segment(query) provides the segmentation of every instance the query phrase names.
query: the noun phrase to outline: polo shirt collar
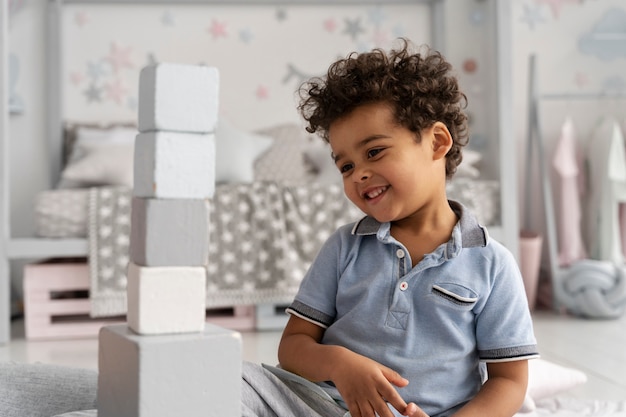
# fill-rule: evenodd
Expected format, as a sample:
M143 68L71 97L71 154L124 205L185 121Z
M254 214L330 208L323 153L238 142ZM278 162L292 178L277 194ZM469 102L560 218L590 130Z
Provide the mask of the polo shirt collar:
M483 247L487 245L489 237L487 229L479 224L475 216L469 211L462 204L449 199L449 204L459 219L453 230L452 237L448 243L447 253L456 253L460 248ZM390 233L390 222L382 223L369 216L365 216L355 224L352 230L352 235L377 235L381 241L385 241ZM456 242L461 242L460 247Z

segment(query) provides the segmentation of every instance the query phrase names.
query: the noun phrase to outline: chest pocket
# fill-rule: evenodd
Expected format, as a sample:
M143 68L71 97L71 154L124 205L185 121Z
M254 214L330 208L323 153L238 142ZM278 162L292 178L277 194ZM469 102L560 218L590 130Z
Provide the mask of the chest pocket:
M461 285L452 283L438 283L432 285L432 293L436 300L440 303L458 310L465 311L471 310L478 300L478 296L470 289Z

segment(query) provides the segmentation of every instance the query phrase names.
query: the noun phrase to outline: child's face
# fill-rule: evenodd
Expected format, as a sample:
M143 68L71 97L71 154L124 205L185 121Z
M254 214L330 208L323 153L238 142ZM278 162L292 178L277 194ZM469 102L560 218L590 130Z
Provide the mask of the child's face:
M421 132L422 140L418 143L414 133L394 121L392 109L383 103L374 103L361 106L332 124L329 130L329 139L336 165L343 177L345 194L360 209L380 222L397 221L411 217L431 207L437 207L442 201L447 203L445 192L445 156L451 145L450 134L442 123L437 123Z

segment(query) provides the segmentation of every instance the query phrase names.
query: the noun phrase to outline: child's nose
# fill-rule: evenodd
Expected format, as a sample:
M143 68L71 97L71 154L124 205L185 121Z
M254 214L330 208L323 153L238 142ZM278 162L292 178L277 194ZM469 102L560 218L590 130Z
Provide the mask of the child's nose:
M355 182L362 182L367 180L370 176L370 175L369 171L363 168L358 168L360 169L355 169L353 176Z

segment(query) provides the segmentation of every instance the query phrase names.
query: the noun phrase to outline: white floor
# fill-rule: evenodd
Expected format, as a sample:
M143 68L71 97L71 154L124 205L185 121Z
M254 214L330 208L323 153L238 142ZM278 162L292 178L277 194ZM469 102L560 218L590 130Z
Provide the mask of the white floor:
M579 369L585 372L589 378L587 383L572 390L567 394L576 398L611 400L626 400L626 315L618 320L600 321L575 318L557 315L551 312L538 312L534 314L535 330L542 358L562 365ZM48 341L28 341L24 340L23 323L20 319L12 323L12 340L8 345L0 346L0 361L39 362L97 369L98 342L96 338ZM246 360L273 364L277 362L276 351L281 332L273 331L263 332L243 332L243 355Z

